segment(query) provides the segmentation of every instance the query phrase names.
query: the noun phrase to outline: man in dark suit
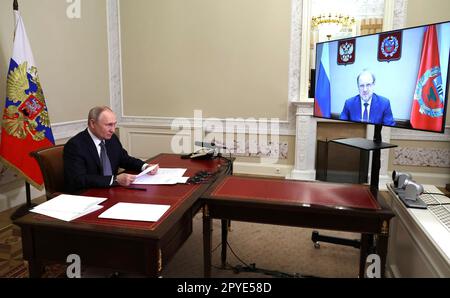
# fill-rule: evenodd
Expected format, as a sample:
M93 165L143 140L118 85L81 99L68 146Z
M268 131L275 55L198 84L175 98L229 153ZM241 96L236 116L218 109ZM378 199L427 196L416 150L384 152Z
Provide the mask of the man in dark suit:
M114 133L116 128L117 121L114 112L108 107L94 107L89 111L88 120L88 128L72 138L65 144L63 156L64 160L64 168L65 188L68 193L76 193L83 189L92 188L104 188L116 185L129 186L135 179L135 175L124 173L117 175L119 167L131 171L139 172L150 166L142 161L128 155L127 151L123 148L118 138ZM149 173L154 175L159 168L157 167Z
M359 93L360 94L346 100L343 110L340 115L340 120L347 120L359 122L365 122L373 124L381 124L394 127L395 123L392 112L389 99L378 95L373 92L375 81L375 77L371 72L364 70L358 75L357 80Z

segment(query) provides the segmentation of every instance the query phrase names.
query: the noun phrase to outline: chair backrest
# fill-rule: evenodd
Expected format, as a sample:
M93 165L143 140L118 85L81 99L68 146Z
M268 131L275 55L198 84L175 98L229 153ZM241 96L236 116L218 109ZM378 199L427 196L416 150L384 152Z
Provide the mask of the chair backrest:
M51 199L64 191L64 174L63 153L64 145L57 145L55 146L49 147L37 150L30 153L30 155L36 159L41 170L43 176L45 187L47 200Z

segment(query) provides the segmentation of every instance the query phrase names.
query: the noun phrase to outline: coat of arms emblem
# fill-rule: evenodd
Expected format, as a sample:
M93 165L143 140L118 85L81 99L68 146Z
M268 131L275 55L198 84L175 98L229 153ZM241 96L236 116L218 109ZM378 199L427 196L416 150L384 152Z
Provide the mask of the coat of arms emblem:
M379 34L378 53L378 61L387 61L387 62L395 60L399 60L401 57L401 52L402 32L391 32L389 33Z
M355 39L354 39L349 39L345 40L342 40L338 42L338 53L337 62L340 66L341 65L351 64L355 62L356 41Z

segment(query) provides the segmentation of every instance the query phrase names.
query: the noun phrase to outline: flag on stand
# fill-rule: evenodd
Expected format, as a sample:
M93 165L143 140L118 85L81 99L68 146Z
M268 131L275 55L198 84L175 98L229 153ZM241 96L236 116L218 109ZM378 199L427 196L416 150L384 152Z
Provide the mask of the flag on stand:
M330 91L329 68L329 49L328 44L323 44L322 51L320 59L320 63L318 71L318 75L315 93L315 99L314 114L315 116L328 118L331 116L330 105ZM310 79L315 79L314 77Z
M6 97L1 126L0 155L0 161L13 168L23 175L27 182L41 190L43 186L43 178L37 162L29 154L29 153L40 148L54 145L54 140L52 132L48 113L42 88L39 79L36 66L22 19L18 10L14 10L15 18L15 26L13 52L9 68L7 79Z
M413 128L441 132L443 127L444 99L438 44L436 29L435 25L428 26L424 35L423 45L414 98L411 113L410 121Z

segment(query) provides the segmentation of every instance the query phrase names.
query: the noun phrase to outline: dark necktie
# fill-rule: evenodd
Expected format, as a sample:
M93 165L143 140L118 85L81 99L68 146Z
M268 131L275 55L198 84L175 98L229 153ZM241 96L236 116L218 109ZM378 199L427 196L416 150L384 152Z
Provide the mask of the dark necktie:
M367 108L369 104L368 103L364 103L364 107L363 120L364 122L368 122L368 112Z
M102 163L103 173L104 176L111 176L112 174L111 164L108 156L106 151L105 142L103 139L100 144L101 149L100 152L100 158Z

